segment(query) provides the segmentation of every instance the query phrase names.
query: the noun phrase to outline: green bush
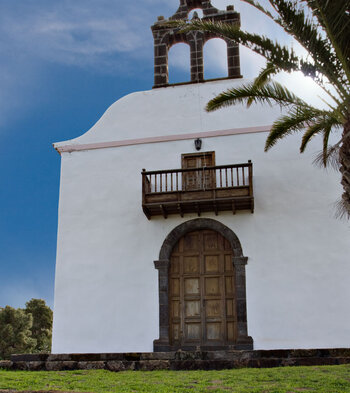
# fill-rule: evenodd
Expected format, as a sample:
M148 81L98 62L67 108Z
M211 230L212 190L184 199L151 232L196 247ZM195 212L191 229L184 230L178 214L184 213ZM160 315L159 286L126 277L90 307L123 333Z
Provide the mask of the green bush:
M50 352L51 347L52 325L53 314L51 309L47 306L44 300L38 299L31 299L26 305L25 309L20 308L16 309L9 306L0 309L0 359L8 359L11 354L20 353L27 353Z

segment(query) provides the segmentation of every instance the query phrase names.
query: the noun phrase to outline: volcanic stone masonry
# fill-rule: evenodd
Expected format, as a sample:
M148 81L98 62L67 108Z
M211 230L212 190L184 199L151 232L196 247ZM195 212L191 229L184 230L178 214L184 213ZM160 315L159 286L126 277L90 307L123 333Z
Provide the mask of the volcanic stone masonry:
M233 5L227 6L226 11L222 11L212 6L210 1L200 0L181 0L179 10L171 17L167 20L162 16L158 16L158 21L151 27L154 38L154 88L168 86L169 84L168 61L168 53L171 47L178 43L185 43L190 46L191 68L191 83L204 82L203 50L204 44L209 40L213 38L220 38L219 36L208 32L192 31L185 33L181 33L178 27L173 28L166 25L168 21L177 20L186 20L190 11L194 9L199 8L203 10L203 16L202 20L208 20L224 22L233 25L240 26L240 14L234 11ZM237 43L231 40L225 39L227 46L228 78L237 78L241 77L240 70L240 64L239 47ZM193 19L198 18L195 13Z

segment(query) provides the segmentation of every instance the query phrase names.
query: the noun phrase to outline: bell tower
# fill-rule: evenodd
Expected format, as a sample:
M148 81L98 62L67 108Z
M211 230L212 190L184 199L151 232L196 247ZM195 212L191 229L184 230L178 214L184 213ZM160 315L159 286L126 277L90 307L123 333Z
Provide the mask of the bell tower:
M188 83L198 83L204 81L203 50L204 44L209 40L213 38L223 38L209 32L193 31L185 33L180 33L181 29L177 27L173 28L166 25L169 20L187 20L190 12L194 9L202 9L203 13L203 20L218 21L238 26L240 26L240 14L235 11L233 5L227 6L226 11L221 11L211 5L211 0L180 0L180 5L176 13L167 20L162 16L158 16L158 21L151 27L154 39L154 88L169 86L168 59L168 53L170 48L175 44L182 43L188 44L190 48L191 63L191 81ZM237 78L241 78L240 68L239 45L234 41L225 39L227 47L228 74L226 79ZM199 18L195 12L193 18Z

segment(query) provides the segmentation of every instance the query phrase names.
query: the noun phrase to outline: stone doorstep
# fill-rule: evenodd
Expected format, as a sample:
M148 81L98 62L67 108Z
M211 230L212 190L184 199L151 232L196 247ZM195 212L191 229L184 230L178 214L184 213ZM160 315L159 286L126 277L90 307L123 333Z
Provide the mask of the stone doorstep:
M288 349L266 350L228 350L206 351L192 351L154 352L147 352L143 353L139 352L127 353L90 353L56 354L27 354L11 355L11 362L51 362L64 361L83 362L116 361L132 361L155 360L188 360L192 359L203 360L239 360L269 358L312 358L317 357L321 358L338 357L350 357L350 348L333 348L329 349Z
M104 369L115 372L131 370L135 371L176 370L214 370L244 368L266 368L290 366L310 366L350 364L350 357L344 358L340 358L332 357L328 358L320 357L310 357L306 358L268 358L237 360L229 360L225 359L219 360L160 360L132 361L122 361L118 360L104 361L75 362L71 361L35 362L14 362L3 364L6 362L0 362L0 368L11 370L42 371L96 370L99 369Z
M350 348L339 348L335 349L297 349L236 351L238 350L218 351L186 351L142 353L112 353L90 354L33 354L13 355L10 361L0 361L0 368L34 371L45 370L49 371L103 369L112 371L141 370L149 371L156 370L213 370L239 368L247 367L262 368L290 366L329 365L350 364Z

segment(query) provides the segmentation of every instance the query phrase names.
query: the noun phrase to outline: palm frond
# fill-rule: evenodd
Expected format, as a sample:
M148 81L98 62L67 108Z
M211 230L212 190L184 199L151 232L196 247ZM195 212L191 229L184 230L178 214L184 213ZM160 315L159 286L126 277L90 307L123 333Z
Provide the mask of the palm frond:
M297 105L301 107L309 107L309 105L285 87L276 82L270 82L259 88L257 88L253 82L239 87L230 89L220 94L209 102L206 107L206 111L214 111L221 108L233 105L238 103L242 104L253 103L266 103L271 106L275 104L282 106Z
M307 145L312 138L316 135L322 132L324 134L323 145L323 153L326 158L326 154L328 147L328 143L329 135L333 127L340 125L337 119L331 112L324 112L323 114L315 119L312 124L311 123L303 136L302 141L300 148L300 152L303 153ZM324 159L324 163L327 161Z
M319 152L315 157L314 161L313 162L316 166L323 167L330 167L337 171L339 171L340 164L339 159L339 155L340 143L336 144L328 147L326 151L324 149Z
M272 75L276 75L279 71L279 70L275 65L271 63L267 63L266 67L263 69L262 69L260 73L254 81L254 87L259 88L263 87L269 80L270 82L270 78Z
M350 47L349 43L350 31L350 4L348 0L301 0L310 8L317 19L319 25L321 25L331 43L337 58L341 62L342 66L346 73L348 82L350 81Z
M335 218L340 219L350 219L350 214L348 210L347 206L343 198L340 198L335 204Z
M315 135L324 130L325 124L324 126L324 121L320 121L322 122L315 123L310 126L309 127L304 134L302 138L302 142L300 148L300 152L302 153L304 152L306 147L309 142Z
M255 79L253 84L253 88L259 89L260 88L267 84L270 80L271 75L276 75L279 71L279 69L272 64L271 63L267 63L266 67L261 70L259 74ZM247 100L247 107L250 107L253 102L253 98L251 98Z
M346 81L343 65L336 55L331 42L327 35L322 35L319 28L319 25L315 23L311 16L306 14L304 8L300 5L300 1L292 0L287 1L283 0L270 0L270 2L275 8L279 16L278 21L285 31L296 39L307 51L313 62L303 62L302 70L306 75L313 76L321 80L322 75L336 85L340 92L345 92L343 85Z
M333 126L332 124L327 124L329 125L325 127L323 131L323 151L322 149L323 155L323 164L325 168L327 165L328 149L329 137L332 130Z
M296 105L291 107L288 113L278 119L274 122L267 139L265 145L265 151L267 151L279 141L279 140L292 133L302 130L315 119L322 114L322 110L308 106L300 105Z

